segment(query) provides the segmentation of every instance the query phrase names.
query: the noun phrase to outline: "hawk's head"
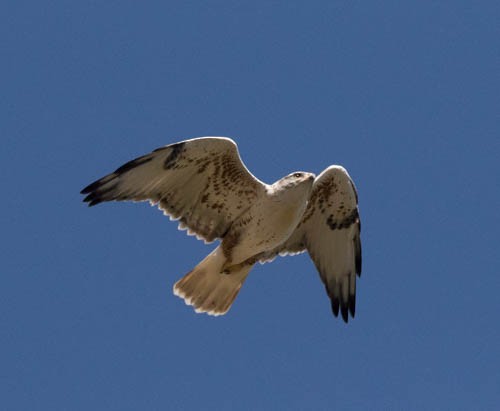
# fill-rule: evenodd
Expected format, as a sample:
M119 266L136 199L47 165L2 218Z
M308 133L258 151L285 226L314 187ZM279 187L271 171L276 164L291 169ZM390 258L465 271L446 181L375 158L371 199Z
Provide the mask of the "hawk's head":
M271 187L275 193L287 198L285 200L294 200L308 197L312 187L315 177L313 173L298 171L286 176L275 182Z

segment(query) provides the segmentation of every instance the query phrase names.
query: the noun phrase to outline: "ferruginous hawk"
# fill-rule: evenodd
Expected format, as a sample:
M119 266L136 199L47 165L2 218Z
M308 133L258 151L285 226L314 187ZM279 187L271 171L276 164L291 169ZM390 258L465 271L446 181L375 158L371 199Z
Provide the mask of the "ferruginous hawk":
M234 141L224 137L205 137L188 140L162 147L129 162L83 189L81 193L87 195L84 200L91 206L107 201L147 201L156 205L173 220L179 220L179 228L209 243L217 239L221 240L217 248L173 286L174 294L182 298L197 311L220 316L228 311L254 264L273 260L278 255L296 254L308 251L325 286L335 317L340 313L347 323L349 312L354 318L355 308L356 274L361 274L361 248L357 193L350 177L344 167L331 165L318 176L307 172L294 172L269 185L254 177L243 164Z

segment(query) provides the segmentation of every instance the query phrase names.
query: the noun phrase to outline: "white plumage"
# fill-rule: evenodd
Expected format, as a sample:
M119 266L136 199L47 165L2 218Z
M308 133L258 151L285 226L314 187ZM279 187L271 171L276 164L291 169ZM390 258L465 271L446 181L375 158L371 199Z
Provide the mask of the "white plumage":
M220 245L191 271L174 285L174 292L197 311L215 315L225 314L231 306L253 265L257 262L272 261L276 255L294 254L308 251L318 270L331 300L333 313L337 316L340 310L344 321L348 322L348 312L354 318L356 276L361 274L360 224L355 187L346 170L339 166L330 166L316 178L313 173L295 172L270 185L263 183L251 174L241 161L236 145L231 139L222 137L203 137L165 146L125 164L112 173L87 186L82 192L90 206L106 201L148 201L159 206L171 219L179 220L179 228L208 242L220 239Z

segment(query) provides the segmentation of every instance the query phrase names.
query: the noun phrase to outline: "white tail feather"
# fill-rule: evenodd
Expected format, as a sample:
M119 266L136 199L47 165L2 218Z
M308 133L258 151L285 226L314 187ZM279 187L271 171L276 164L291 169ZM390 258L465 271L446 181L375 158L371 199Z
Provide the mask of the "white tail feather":
M183 299L187 305L192 305L197 313L205 313L216 316L225 314L229 310L253 265L240 265L231 267L228 273L222 271L226 259L221 249L217 248L203 260L190 272L174 284L173 291L175 295Z

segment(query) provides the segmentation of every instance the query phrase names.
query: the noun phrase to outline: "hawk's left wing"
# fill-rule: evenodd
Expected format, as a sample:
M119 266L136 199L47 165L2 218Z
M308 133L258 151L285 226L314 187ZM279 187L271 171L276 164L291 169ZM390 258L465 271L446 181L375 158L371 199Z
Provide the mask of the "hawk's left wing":
M262 255L260 260L264 262L273 258L278 254L283 255L300 253L307 250L315 265L325 286L327 293L331 300L332 311L337 317L340 309L343 320L347 322L349 312L353 318L355 313L356 275L361 275L361 256L360 223L357 202L357 195L353 182L345 169L340 166L330 166L316 178L304 216L294 232L286 242L276 249Z
M179 220L179 228L188 230L188 234L194 234L208 242L224 237L232 223L265 193L266 185L256 178L243 164L234 141L223 137L202 137L188 140L162 147L126 163L113 172L101 178L83 189L81 193L87 195L84 200L91 206L107 201L148 201L159 206L171 219Z

